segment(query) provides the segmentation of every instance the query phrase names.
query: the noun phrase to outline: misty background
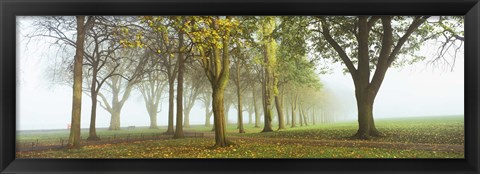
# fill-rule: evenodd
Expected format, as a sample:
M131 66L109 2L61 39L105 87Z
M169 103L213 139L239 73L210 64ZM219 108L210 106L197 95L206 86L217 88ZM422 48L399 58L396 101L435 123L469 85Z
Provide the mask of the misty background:
M455 60L455 65L452 69L430 64L431 57L438 48L431 43L426 43L418 53L426 56L426 60L399 68L390 68L381 87L374 104L374 118L410 117L452 115L464 115L464 54L458 54ZM34 30L30 25L31 20L27 17L17 17L17 65L17 95L16 121L18 130L47 129L66 129L71 120L72 94L72 86L55 84L53 78L48 72L50 67L55 66L61 59L57 56L68 56L49 45L49 40L30 40L24 36ZM333 113L339 117L338 121L347 120L356 120L357 115L353 81L350 74L343 74L344 64L327 62L331 72L319 76L324 86L322 90L328 91L330 95L329 101L332 106ZM149 117L140 92L133 90L121 113L121 126L149 126ZM197 101L190 114L190 125L204 124L205 116L203 105ZM88 95L83 94L81 128L88 128L90 119L90 101ZM158 125L162 126L167 124L168 109L167 92L166 90L158 117ZM97 127L108 127L110 122L110 114L100 107L97 111ZM232 106L229 111L229 122L236 122L236 110ZM244 123L248 123L248 117L244 115ZM74 55L73 51L70 56Z

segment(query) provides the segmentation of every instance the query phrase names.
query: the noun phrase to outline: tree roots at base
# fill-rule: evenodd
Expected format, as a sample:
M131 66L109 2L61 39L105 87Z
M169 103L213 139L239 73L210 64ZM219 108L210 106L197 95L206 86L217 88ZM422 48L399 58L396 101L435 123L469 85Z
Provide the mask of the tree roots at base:
M377 130L373 131L370 131L370 133L365 132L361 132L359 131L354 135L348 138L352 139L369 140L373 138L374 137L385 137L385 134L382 133Z
M102 140L97 136L91 136L93 137L89 137L85 140L90 141L97 141Z

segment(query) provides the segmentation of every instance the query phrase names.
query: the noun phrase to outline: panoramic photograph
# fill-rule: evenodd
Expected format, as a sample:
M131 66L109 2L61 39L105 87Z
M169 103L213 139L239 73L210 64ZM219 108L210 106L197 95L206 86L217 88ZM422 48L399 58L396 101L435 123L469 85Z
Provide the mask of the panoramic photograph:
M427 158L431 159L452 158L463 159L465 155L464 104L464 16L16 16L16 158L218 158L327 158L349 159L354 158Z

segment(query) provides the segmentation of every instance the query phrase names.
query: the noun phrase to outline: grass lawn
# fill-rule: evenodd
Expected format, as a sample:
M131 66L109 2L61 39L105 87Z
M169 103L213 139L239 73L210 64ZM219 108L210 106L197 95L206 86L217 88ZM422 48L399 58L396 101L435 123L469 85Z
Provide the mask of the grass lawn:
M293 128L289 128L285 130L266 133L259 133L262 128L253 128L253 125L245 125L246 134L237 133L236 125L228 125L227 130L227 135L235 145L230 147L211 149L214 142L212 137L139 141L116 144L105 144L84 146L80 149L63 149L36 151L17 152L17 158L463 158L464 131L463 124L463 116L446 116L444 117L432 117L389 119L379 119L375 122L379 130L386 134L386 137L363 141L357 140L349 140L348 136L353 135L357 128L356 121L327 124L320 124ZM38 139L54 141L60 137L68 138L68 131L55 131L53 132L19 132L16 138L22 141ZM122 130L118 131L98 130L99 137L112 135L123 136L130 134L148 134L165 132L164 128L155 130L138 128L131 130ZM435 147L449 146L461 147L460 151L451 151L432 148L428 149L416 148L416 144ZM206 132L211 133L211 129L198 125L184 130L187 131ZM347 142L355 145L343 146L341 142ZM336 142L341 145L330 145L329 142ZM89 132L82 132L82 136L86 137ZM408 145L402 148L396 145Z

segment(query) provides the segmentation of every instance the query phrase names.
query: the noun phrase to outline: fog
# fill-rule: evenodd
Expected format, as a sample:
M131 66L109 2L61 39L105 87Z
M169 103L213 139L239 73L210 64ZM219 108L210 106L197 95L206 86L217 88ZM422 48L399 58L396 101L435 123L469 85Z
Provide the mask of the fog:
M387 72L385 79L376 98L374 106L374 118L408 117L452 115L464 115L464 61L463 54L457 55L455 66L451 69L432 65L428 61L436 47L427 44L418 52L427 56L427 60L399 68L390 68ZM72 102L72 86L53 83L52 77L47 76L48 67L55 65L59 53L48 46L48 40L30 40L23 35L33 30L30 26L27 18L16 18L21 23L17 27L17 106L16 113L17 129L21 130L44 129L65 129L70 122ZM338 115L339 120L356 120L356 104L353 81L350 74L343 74L343 65L338 63L329 65L331 69L329 73L319 75L323 86L323 90L329 91L331 97L330 102L332 113ZM140 93L134 90L121 111L121 126L149 126L150 120L144 102ZM81 128L88 128L90 119L90 97L83 93L82 100L82 109ZM205 114L201 103L197 101L190 114L190 124L204 124ZM98 106L97 113L97 127L108 127L110 122L110 114ZM167 125L168 101L164 99L158 117L158 125ZM229 113L229 122L236 122L236 110L231 106ZM244 112L244 123L248 123L248 113ZM169 94L163 94L164 98Z

